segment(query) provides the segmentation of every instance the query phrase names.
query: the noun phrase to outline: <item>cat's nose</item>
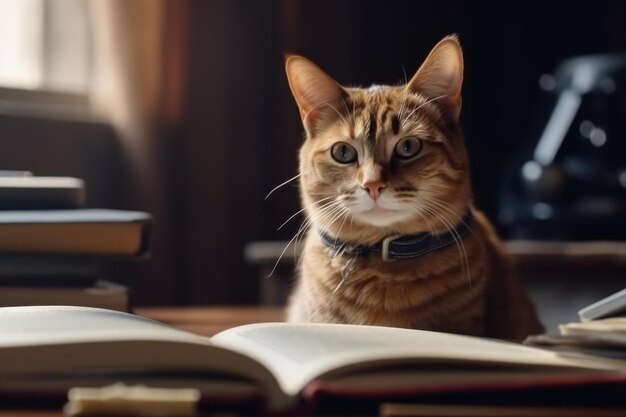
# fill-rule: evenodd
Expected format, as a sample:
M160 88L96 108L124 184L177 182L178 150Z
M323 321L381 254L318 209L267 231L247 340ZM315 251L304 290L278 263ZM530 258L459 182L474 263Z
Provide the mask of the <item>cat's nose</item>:
M388 185L386 183L380 180L375 180L377 181L372 181L366 182L363 184L363 188L367 190L370 196L375 200L379 198L383 188L384 188Z

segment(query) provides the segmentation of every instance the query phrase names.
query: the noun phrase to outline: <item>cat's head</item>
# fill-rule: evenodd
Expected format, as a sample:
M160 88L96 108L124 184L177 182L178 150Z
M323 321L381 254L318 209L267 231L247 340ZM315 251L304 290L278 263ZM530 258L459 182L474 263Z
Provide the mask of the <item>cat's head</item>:
M372 86L368 88L347 88L341 86L312 62L303 57L291 55L286 57L286 69L290 87L297 103L306 132L306 139L300 151L301 195L310 219L317 228L347 240L375 241L391 234L413 234L425 231L440 232L459 223L470 202L468 163L459 125L463 63L461 48L455 36L449 36L437 44L409 82L399 86Z

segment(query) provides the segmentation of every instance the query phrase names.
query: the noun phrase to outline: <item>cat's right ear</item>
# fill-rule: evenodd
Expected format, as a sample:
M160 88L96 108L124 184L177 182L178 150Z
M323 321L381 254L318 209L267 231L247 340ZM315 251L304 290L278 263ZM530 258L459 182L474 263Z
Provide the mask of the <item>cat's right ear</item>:
M285 62L286 72L290 88L298 106L303 124L309 135L314 131L315 125L318 122L320 115L325 108L336 105L346 93L337 82L328 75L314 63L303 57L295 55L285 55Z

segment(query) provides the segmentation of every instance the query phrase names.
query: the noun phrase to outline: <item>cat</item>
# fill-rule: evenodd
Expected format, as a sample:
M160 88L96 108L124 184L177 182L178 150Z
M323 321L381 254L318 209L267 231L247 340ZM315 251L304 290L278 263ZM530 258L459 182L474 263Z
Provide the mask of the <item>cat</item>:
M459 122L463 73L462 51L456 34L439 41L409 82L399 86L374 85L368 88L349 88L341 86L315 64L300 55L286 55L285 65L289 85L300 112L306 136L299 153L300 193L308 224L298 278L287 304L287 320L293 322L324 322L392 326L512 339L519 339L542 330L535 308L521 282L512 272L500 241L488 219L473 204L467 155Z

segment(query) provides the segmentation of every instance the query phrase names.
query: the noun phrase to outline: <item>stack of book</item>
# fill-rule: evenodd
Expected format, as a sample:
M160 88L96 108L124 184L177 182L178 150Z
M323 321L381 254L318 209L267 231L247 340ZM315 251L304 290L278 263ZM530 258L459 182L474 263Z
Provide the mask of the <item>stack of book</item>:
M143 258L147 255L151 219L148 213L118 210L84 208L85 182L75 178L64 177L0 176L0 307L34 305L66 305L98 307L124 311L130 311L130 289L125 285L107 279L103 272L103 266L109 262Z
M621 359L626 359L626 288L578 311L580 322L563 323L559 327L559 335L538 335L529 337L524 343L549 348L557 351L564 352Z

